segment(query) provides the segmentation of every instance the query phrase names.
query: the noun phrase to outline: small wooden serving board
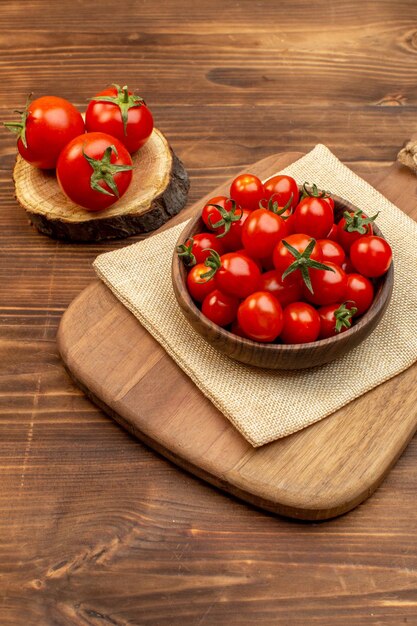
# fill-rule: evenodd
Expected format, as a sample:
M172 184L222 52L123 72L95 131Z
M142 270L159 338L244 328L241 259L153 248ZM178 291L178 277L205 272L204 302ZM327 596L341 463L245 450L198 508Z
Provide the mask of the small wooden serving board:
M297 433L255 450L199 390L136 319L115 297L103 283L95 281L72 302L62 319L58 334L59 350L70 374L90 398L132 434L180 466L213 484L249 502L273 512L300 519L315 520L331 518L350 510L371 495L396 461L417 429L417 365L359 398L327 418ZM417 218L416 202L417 178L406 169L395 164L374 176L368 164L356 169L359 173L404 211ZM245 169L263 178L269 177L301 156L298 152L271 156ZM177 223L201 208L208 197L228 192L229 181L170 222Z

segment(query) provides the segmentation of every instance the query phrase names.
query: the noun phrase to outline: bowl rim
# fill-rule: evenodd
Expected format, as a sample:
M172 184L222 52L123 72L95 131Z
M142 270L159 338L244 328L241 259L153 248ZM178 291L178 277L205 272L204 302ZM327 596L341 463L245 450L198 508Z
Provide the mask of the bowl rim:
M201 323L213 330L224 340L229 342L231 338L236 342L249 348L263 348L266 352L283 353L292 353L294 349L323 348L331 346L340 341L346 341L347 337L354 332L358 332L366 326L373 317L379 307L389 299L392 291L394 276L394 263L392 262L386 274L380 277L378 285L375 290L374 300L368 310L358 318L358 321L345 331L331 337L323 339L318 339L312 342L284 344L278 343L260 342L239 336L209 320L197 306L189 293L185 283L186 269L184 264L176 253L176 247L182 243L191 236L190 231L192 232L201 221L201 210L198 210L197 214L189 219L182 230L178 238L173 251L171 271L173 287L177 300L181 298L195 318L198 318ZM348 200L330 192L330 197L335 201L335 208L354 211L359 209ZM183 293L178 294L176 288L176 279L181 280L184 288ZM373 224L374 235L385 238L381 230L377 225ZM302 186L298 185L301 191Z

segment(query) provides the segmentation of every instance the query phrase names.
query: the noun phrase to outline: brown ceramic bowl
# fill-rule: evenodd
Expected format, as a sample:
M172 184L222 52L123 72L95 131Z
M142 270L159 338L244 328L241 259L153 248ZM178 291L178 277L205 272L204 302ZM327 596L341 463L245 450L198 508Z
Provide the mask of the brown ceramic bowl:
M192 299L186 287L186 269L174 250L172 266L172 279L175 295L185 317L195 330L214 347L228 356L244 363L264 368L277 369L299 369L322 365L341 356L361 343L375 328L381 319L389 303L392 293L394 272L392 263L388 273L375 282L375 298L367 312L357 320L351 328L337 336L305 344L281 344L277 343L265 344L240 337L216 325L203 315ZM182 243L190 237L204 230L204 225L199 214L187 224L179 237L178 244ZM352 204L332 194L335 204L335 214L336 220L341 218L344 210L357 210ZM374 226L375 235L383 236L378 227Z

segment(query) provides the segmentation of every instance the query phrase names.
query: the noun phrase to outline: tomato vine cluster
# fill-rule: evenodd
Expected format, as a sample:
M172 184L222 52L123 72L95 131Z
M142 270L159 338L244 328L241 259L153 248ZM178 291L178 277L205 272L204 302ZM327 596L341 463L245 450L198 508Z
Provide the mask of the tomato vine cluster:
M24 111L15 111L21 115L20 121L4 123L6 127L18 136L17 146L20 154L26 161L35 167L43 169L56 169L58 182L64 194L77 204L91 211L99 211L112 205L127 191L132 179L132 160L130 155L143 146L149 138L153 129L153 117L143 99L129 91L127 86L121 87L115 84L96 95L89 101L84 120L79 111L68 100L53 96L45 96L32 101L28 98Z
M330 194L306 183L300 188L292 177L284 175L275 176L264 183L253 174L243 174L234 179L230 189L230 197L218 196L210 199L202 209L202 219L205 229L176 248L188 270L186 283L190 294L207 318L237 335L260 342L281 342L285 344L302 344L334 336L349 329L357 318L369 309L375 296L375 280L387 272L392 261L392 252L387 240L373 234L373 223L378 215L369 217L360 210L345 210L341 219L335 221L334 202Z

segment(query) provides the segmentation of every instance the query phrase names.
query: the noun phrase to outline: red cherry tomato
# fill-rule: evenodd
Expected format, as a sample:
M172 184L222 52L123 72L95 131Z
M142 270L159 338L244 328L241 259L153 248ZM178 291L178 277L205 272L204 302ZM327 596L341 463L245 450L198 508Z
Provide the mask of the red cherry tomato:
M91 211L98 211L109 207L122 197L127 190L132 180L132 160L129 153L121 142L114 137L101 133L86 133L75 138L62 150L58 160L56 172L59 185L64 193L75 203Z
M200 233L194 235L183 244L177 247L177 253L182 259L187 266L191 266L197 263L204 263L205 259L210 255L210 249L215 250L220 256L225 252L221 240L216 237L214 233Z
M224 249L230 251L235 251L242 247L242 228L245 221L250 214L249 210L236 207L235 202L224 196L217 196L209 200L204 207L202 211L202 219L207 228L216 232L216 236L221 239Z
M374 288L372 282L362 274L352 273L347 276L347 282L346 299L348 307L354 306L357 310L354 316L359 316L368 310L374 299Z
M328 203L332 210L334 210L334 206L335 204L333 198L327 195L323 196L323 198L327 203ZM329 236L328 238L330 238Z
M127 86L112 85L101 92L91 99L86 112L86 127L88 132L102 132L112 135L125 145L126 149L132 154L144 145L149 138L153 130L153 116L141 97L132 94Z
M259 208L259 204L264 196L264 190L262 182L257 176L250 174L243 174L234 179L230 188L230 196L240 207L249 209L251 211Z
M387 241L380 237L376 236L364 236L353 243L350 250L350 256L351 262L355 269L362 275L375 278L381 276L387 272L392 262L392 251L390 246Z
M321 307L317 310L320 318L320 330L319 339L323 339L335 336L347 330L351 327L353 314L344 303L342 304L333 304Z
M304 233L317 239L321 239L326 237L333 225L333 210L325 199L317 197L308 196L301 201L294 212L293 223L293 228L295 232Z
M246 249L242 248L243 249L236 250L237 253L247 257L253 260L256 264L259 270L262 272L263 268L261 261L252 257L251 256Z
M350 257L346 257L344 261L341 265L342 269L344 270L346 274L354 273L355 271L354 267L353 267L349 258Z
M220 267L216 270L215 279L217 287L223 292L241 299L245 298L249 295L257 290L261 274L259 269L255 262L251 258L235 252L223 254L220 258Z
M245 335L253 340L261 342L271 342L275 340L281 332L283 322L282 307L276 298L267 292L262 291L258 291L248 296L240 305L238 311L238 322Z
M280 338L284 344L299 344L312 342L316 340L319 334L320 328L320 319L316 310L309 304L305 302L293 302L286 307L283 312L283 327Z
M345 300L347 284L347 277L343 270L337 265L330 262L326 262L327 270L321 269L315 269L313 267L310 271L310 277L313 294L309 291L306 285L303 285L303 291L305 299L314 304L322 306L335 303L340 302Z
M337 265L342 266L346 256L344 251L342 247L336 242L332 240L328 239L321 239L316 242L320 245L322 252L322 258L323 262L330 261L337 264Z
M43 96L27 104L19 122L13 123L5 123L6 127L18 136L17 146L20 154L25 160L37 168L46 169L55 169L60 152L71 140L85 132L85 126L81 114L72 104L65 99L53 96Z
M202 305L202 313L209 319L216 324L222 327L226 326L232 323L236 317L239 304L239 300L227 294L222 293L217 288L204 298Z
M338 231L337 224L333 224L328 234L327 235L326 239L338 242Z
M268 292L275 296L279 301L283 308L284 307L293 302L300 300L302 295L302 286L300 280L292 273L283 280L282 280L281 275L276 269L262 273L259 284L259 290Z
M209 271L208 267L201 263L191 268L187 276L187 287L189 292L193 299L199 302L203 301L207 295L211 293L216 287L215 282L213 278L208 279L200 277Z
M338 241L342 246L347 254L349 254L350 248L353 242L366 235L373 235L372 221L377 217L369 218L359 210L355 212L352 211L348 212L348 216L344 216L337 224L337 235Z
M261 208L254 211L247 217L242 230L242 242L244 247L252 257L260 259L272 255L275 245L288 234L286 223L280 216L266 209Z
M281 274L296 260L292 253L287 249L282 241L277 244L278 245L274 248L273 257L274 266ZM285 241L298 251L297 252L301 254L304 253L306 249L313 239L309 236L304 234L293 234L286 237ZM322 259L322 252L320 247L316 241L309 258L320 262ZM300 270L296 270L298 275Z
M285 175L277 175L267 180L264 184L265 197L268 201L273 196L280 206L284 207L289 200L292 193L293 199L292 197L291 207L294 208L297 206L299 199L299 191L297 183L292 177Z

